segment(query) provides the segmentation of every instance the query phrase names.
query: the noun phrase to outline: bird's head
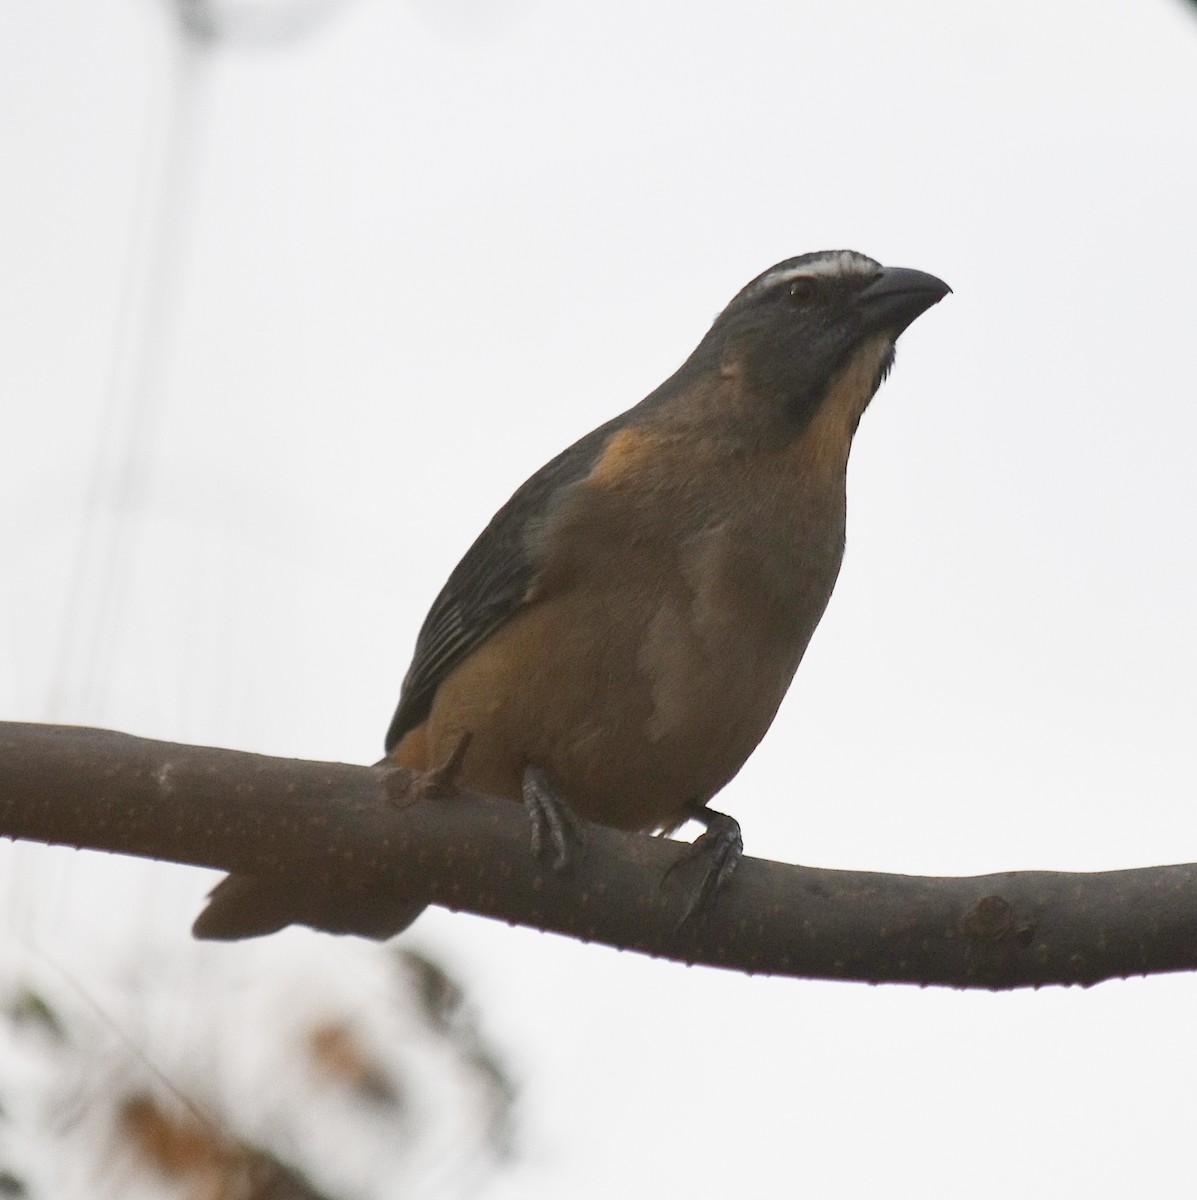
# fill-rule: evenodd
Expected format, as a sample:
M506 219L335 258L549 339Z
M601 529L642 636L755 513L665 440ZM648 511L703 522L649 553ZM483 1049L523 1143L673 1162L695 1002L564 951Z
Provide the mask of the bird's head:
M740 375L752 396L780 403L787 417L803 425L820 409L835 381L852 370L858 378L857 419L893 363L895 340L916 318L950 292L948 285L933 275L907 268L886 267L862 254L848 250L814 252L779 262L748 283L719 315L692 358L692 364L728 375Z

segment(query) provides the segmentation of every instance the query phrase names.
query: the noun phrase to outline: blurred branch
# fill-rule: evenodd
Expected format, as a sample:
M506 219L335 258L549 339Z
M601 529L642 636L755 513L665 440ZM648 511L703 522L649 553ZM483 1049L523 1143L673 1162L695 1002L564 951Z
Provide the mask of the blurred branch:
M568 876L557 876L530 856L525 814L519 805L459 789L436 799L421 799L404 769L302 761L163 742L87 728L0 722L0 835L130 854L254 874L336 897L341 920L359 906L367 930L372 896L424 896L431 903L683 962L800 977L998 989L1049 984L1091 984L1108 978L1197 969L1197 863L1088 874L1026 871L975 877L921 877L816 869L747 858L710 910L678 929L688 895L683 871L663 884L664 872L682 850L676 842L588 826L585 860Z
M170 0L186 36L201 44L227 43L260 48L287 46L299 41L348 6L349 0L264 0Z

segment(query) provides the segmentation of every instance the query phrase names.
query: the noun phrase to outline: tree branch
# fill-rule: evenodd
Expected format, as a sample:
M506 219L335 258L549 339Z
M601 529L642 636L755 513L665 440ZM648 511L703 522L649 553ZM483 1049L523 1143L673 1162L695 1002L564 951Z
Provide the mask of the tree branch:
M989 988L1095 983L1103 979L1197 968L1197 863L1088 874L1035 871L939 878L807 868L748 858L708 911L678 929L692 879L664 874L681 850L676 842L588 826L584 860L567 876L556 876L529 854L526 817L519 805L451 787L437 798L422 798L409 771L286 759L149 740L90 728L0 723L0 835L296 880L368 910L371 896L411 893L439 905L683 962L798 977Z

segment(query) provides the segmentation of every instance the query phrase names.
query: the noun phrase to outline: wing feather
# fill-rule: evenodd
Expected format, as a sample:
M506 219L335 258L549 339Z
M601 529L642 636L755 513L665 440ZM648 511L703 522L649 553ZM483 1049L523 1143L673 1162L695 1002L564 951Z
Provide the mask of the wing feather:
M419 634L414 654L385 743L388 754L408 732L426 720L438 687L454 668L523 606L540 567L538 546L530 533L546 521L563 493L590 473L613 433L626 422L626 417L618 417L583 437L539 470L513 494L462 558L432 605Z

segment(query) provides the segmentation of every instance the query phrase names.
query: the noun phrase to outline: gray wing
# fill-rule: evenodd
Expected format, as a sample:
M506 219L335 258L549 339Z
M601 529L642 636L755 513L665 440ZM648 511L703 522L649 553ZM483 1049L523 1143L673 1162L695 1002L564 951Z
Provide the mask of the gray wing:
M408 731L426 720L438 687L454 668L523 606L538 569L527 532L545 519L563 491L589 475L611 435L628 421L626 413L590 433L557 456L521 486L495 516L460 561L433 604L420 631L413 656L385 742L388 754Z

